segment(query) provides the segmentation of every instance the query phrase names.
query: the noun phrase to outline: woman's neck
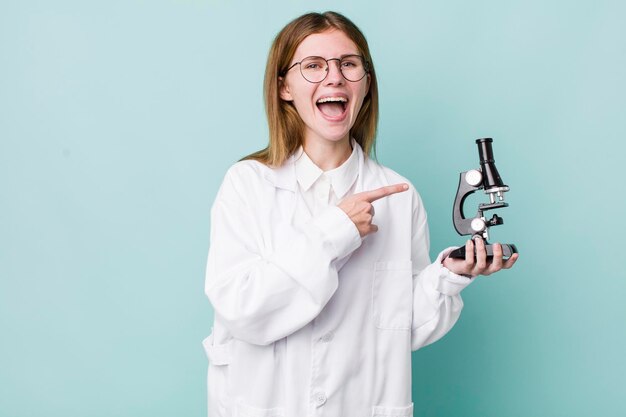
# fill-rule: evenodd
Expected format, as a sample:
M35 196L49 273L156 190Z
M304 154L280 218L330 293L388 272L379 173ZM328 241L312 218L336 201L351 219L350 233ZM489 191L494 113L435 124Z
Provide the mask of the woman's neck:
M303 145L304 150L312 161L323 171L328 171L336 168L343 164L350 156L352 152L351 141L347 136L346 138L336 142L330 141L306 141Z

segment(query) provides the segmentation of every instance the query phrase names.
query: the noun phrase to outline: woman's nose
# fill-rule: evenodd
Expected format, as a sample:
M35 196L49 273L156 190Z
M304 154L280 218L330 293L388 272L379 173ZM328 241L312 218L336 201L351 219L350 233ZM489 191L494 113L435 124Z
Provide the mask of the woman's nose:
M342 84L346 81L340 69L340 61L334 59L328 61L328 70L327 68L328 73L324 81L326 85L331 85Z

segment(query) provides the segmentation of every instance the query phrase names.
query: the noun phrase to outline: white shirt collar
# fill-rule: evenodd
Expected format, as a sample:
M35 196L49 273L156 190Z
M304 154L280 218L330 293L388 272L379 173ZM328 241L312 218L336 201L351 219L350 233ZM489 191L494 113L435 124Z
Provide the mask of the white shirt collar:
M352 152L349 158L340 166L331 170L324 172L311 160L301 146L295 154L295 168L297 181L305 192L324 174L330 181L334 192L337 198L341 198L345 195L355 182L358 175L358 155L356 147L359 146L352 138Z

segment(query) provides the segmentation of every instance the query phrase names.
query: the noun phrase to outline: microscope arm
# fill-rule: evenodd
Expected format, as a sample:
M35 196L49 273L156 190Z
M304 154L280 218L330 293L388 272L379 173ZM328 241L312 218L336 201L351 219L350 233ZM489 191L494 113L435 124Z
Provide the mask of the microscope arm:
M473 235L474 233L471 227L471 223L474 218L469 219L465 218L463 209L465 200L469 195L482 188L480 187L470 185L466 180L467 176L470 171L460 173L459 183L454 203L453 214L453 223L456 230L460 235Z

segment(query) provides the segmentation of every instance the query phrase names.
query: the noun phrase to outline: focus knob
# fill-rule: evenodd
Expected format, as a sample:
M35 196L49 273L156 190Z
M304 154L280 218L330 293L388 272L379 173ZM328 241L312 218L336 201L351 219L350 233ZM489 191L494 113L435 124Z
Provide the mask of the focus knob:
M471 227L474 232L481 232L485 230L486 228L486 224L484 220L480 218L476 218L471 221Z
M465 175L465 181L470 185L475 187L479 186L482 182L482 174L479 170L473 169L474 170L467 171Z

